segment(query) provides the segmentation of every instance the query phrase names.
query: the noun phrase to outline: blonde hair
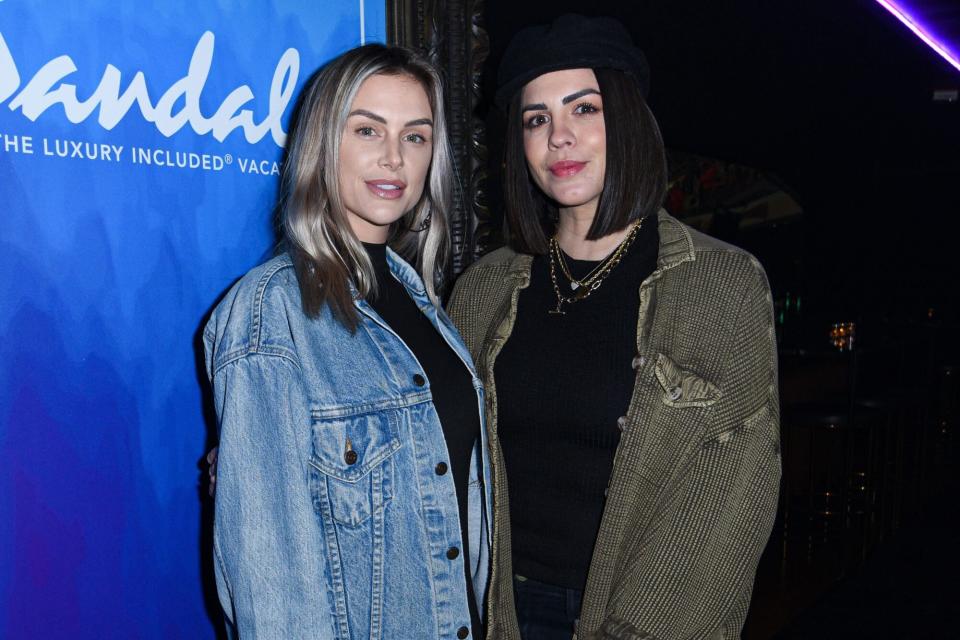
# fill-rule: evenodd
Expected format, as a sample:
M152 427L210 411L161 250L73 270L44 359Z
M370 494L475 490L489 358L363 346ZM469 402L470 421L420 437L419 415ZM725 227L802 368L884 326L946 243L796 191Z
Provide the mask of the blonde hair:
M339 151L347 117L358 90L367 78L380 74L409 76L423 85L433 112L432 159L423 193L418 204L392 226L389 242L392 248L414 265L423 279L428 296L437 305L450 248L448 225L445 214L450 205L454 171L444 115L442 85L438 72L422 56L401 47L372 44L353 49L332 60L310 79L302 94L281 178L280 218L284 242L294 261L305 314L314 318L326 303L335 317L353 331L359 322L351 285L362 298L377 292L376 276L366 252L350 226L339 192Z

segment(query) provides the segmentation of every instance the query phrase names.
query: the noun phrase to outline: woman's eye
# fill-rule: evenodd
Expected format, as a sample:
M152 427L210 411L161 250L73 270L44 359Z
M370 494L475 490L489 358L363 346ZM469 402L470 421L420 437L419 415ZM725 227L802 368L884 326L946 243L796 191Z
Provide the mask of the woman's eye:
M536 128L547 122L547 117L542 114L536 114L527 119L524 124L525 128L531 129Z
M375 128L368 126L361 126L356 129L356 133L361 136L367 137L372 136L376 134Z
M427 138L421 134L417 133L412 133L405 137L407 141L416 143L417 144L422 144L427 142Z
M574 110L574 113L581 114L595 113L599 111L599 108L592 104L593 103L585 102L577 105Z

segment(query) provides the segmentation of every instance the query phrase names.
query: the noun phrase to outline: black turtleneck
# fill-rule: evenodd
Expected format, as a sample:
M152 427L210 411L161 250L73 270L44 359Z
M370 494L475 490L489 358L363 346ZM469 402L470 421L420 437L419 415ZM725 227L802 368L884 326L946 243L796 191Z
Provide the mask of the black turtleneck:
M562 306L566 315L550 315L558 302L551 282L549 256L536 256L532 264L530 285L520 292L514 330L497 357L494 374L498 401L498 431L509 481L513 565L515 573L541 582L583 590L603 510L606 490L620 434L616 419L627 412L636 376L630 364L635 354L640 284L655 270L659 239L655 217L643 223L626 255L589 298ZM566 258L573 277L584 278L599 263ZM557 266L556 277L563 294L570 295L569 281Z
M477 398L468 369L410 297L403 286L391 273L387 264L386 245L363 243L375 270L378 292L367 301L380 316L411 350L420 363L429 382L431 394L443 430L448 458L436 460L436 472L451 473L456 490L463 545L460 556L464 565L473 633L471 637L480 639L484 636L475 600L470 571L469 554L467 506L471 454L475 441L480 437L480 422Z

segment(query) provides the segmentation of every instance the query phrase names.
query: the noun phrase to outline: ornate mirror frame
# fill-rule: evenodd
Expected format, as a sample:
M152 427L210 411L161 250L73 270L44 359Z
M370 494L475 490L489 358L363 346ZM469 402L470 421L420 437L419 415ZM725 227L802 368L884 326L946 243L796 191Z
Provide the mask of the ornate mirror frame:
M446 113L451 145L460 188L455 190L453 209L448 213L451 229L453 256L452 266L454 274L458 274L486 249L491 236L491 221L485 195L487 170L484 122L474 113L480 98L481 72L489 51L488 36L482 25L483 0L387 0L386 5L388 39L390 43L409 47L424 52L443 74L446 94Z

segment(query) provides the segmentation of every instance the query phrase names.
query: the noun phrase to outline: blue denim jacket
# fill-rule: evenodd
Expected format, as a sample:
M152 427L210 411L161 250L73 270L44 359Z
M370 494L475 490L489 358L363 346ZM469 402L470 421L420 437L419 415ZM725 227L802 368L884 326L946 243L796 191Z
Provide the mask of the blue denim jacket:
M315 320L304 315L292 260L286 254L255 268L239 281L216 308L204 332L207 368L213 388L220 433L214 536L215 568L219 597L232 630L242 638L324 639L393 638L456 638L460 627L470 627L457 500L452 473L437 475L436 463L449 460L441 425L431 397L430 383L412 352L363 299L356 302L362 321L353 336L325 308ZM485 431L482 427L470 468L468 557L478 600L483 600L489 572L491 494ZM483 390L467 350L447 315L431 303L416 271L388 250L389 268L468 368L472 376L483 427Z

